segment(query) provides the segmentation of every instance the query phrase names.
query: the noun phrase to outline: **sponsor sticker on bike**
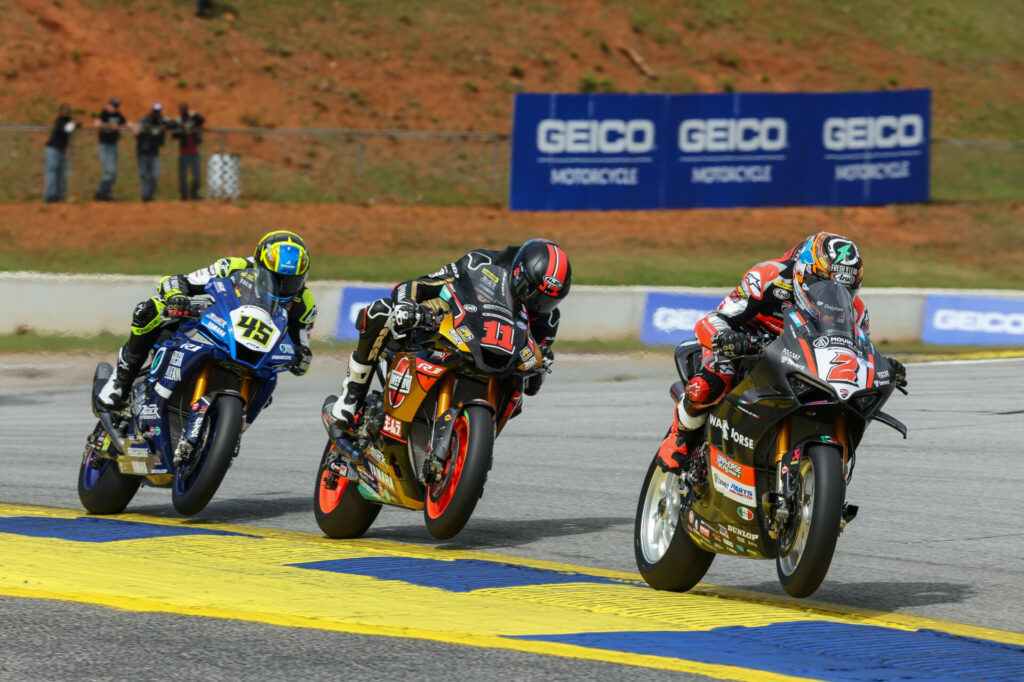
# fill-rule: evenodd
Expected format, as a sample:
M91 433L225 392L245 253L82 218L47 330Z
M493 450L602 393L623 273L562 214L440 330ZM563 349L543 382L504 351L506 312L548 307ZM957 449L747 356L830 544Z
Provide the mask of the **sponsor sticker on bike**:
M403 440L402 435L402 422L389 415L385 414L383 424L381 429L384 434L398 440Z
M408 357L402 357L392 370L389 376L388 385L388 397L390 404L394 407L398 407L403 403L411 388L412 374L411 370L412 364Z

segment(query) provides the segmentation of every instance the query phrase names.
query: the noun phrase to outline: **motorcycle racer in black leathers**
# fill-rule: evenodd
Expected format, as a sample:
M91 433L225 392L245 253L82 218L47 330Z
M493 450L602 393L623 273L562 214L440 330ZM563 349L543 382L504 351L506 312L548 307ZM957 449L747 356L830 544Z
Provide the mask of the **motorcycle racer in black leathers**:
M206 285L213 277L225 277L238 270L248 268L261 268L270 272L277 283L279 297L287 300L289 334L296 348L296 357L290 369L294 375L302 375L308 371L313 356L309 346L310 335L317 313L315 299L305 285L309 264L308 250L303 240L292 232L281 230L267 233L258 243L252 258L227 257L187 275L170 275L160 280L157 295L139 303L134 310L129 338L119 351L116 370L101 389L98 398L101 405L110 410L121 410L130 388L161 333L177 326L191 311L190 297L204 295Z
M393 288L391 297L376 300L358 314L355 325L359 332L357 348L350 358L340 394L331 411L335 423L342 428L349 429L368 392L373 366L382 350L391 338L403 338L408 331L421 325L433 313L447 311L449 306L440 296L444 286L471 271L491 264L506 270L513 298L526 310L531 335L540 347L545 368L549 368L554 358L551 348L556 336L560 315L557 306L569 292L571 281L571 267L567 256L561 248L546 239L532 239L519 246L509 246L502 250L476 249L429 275L399 283ZM544 374L538 374L529 379L525 389L526 395L534 395L539 390Z

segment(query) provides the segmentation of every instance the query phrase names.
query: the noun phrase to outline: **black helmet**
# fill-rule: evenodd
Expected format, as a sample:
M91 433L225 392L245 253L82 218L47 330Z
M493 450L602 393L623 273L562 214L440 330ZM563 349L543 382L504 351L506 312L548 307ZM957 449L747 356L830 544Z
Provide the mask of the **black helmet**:
M567 256L563 250L555 244L545 239L528 240L521 246L512 263L511 289L514 296L534 314L547 314L554 310L569 291L571 283L571 267Z

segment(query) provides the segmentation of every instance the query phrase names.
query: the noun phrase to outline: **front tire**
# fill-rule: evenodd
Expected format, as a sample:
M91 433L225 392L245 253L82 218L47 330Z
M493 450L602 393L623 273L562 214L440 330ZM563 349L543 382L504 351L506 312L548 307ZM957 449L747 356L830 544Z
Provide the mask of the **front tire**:
M637 509L634 533L634 548L637 567L644 580L654 589L678 592L688 591L702 579L716 555L700 548L690 539L682 522L682 514L686 511L682 508L680 489L682 481L680 476L661 470L656 456L650 466L644 481Z
M437 539L449 539L461 531L471 516L479 499L482 495L488 472L492 464L494 437L494 421L490 410L480 405L464 406L454 421L448 454L441 481L427 487L424 509L424 518L428 532Z
M325 449L317 475L313 498L314 513L317 524L323 533L329 537L339 539L360 537L368 530L381 510L381 505L366 500L358 491L358 483L345 478L339 478L334 489L328 488L327 483L329 475L325 460L333 445L329 440Z
M236 451L241 432L243 408L241 399L233 395L221 395L216 398L210 407L194 456L199 458L194 467L176 470L172 490L172 501L175 509L182 515L189 516L199 513L208 503L219 487Z
M84 455L80 468L78 479L78 492L82 505L89 513L101 515L121 513L133 498L141 483L141 478L121 474L115 461L101 456L96 450L92 449Z
M795 597L807 597L819 587L828 571L838 537L845 496L841 457L832 447L811 446L805 449L800 461L800 488L797 493L796 519L779 540L776 562L779 581L786 592Z

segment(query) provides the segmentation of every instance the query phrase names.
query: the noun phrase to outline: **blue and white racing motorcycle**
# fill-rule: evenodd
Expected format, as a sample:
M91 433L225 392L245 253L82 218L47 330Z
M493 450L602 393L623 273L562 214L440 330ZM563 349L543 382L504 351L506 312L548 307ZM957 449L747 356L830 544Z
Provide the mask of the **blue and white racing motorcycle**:
M209 300L193 306L193 314L179 325L176 331L156 344L150 371L134 384L122 413L108 411L96 400L100 390L114 369L109 363L99 363L93 381L92 408L99 421L86 443L79 474L78 489L82 505L92 514L113 514L123 511L142 484L171 488L173 505L182 515L195 515L211 500L239 449L241 433L270 401L278 373L288 369L296 354L287 332L287 314L270 273L260 269L247 269L232 273L229 277L212 279L205 287Z

